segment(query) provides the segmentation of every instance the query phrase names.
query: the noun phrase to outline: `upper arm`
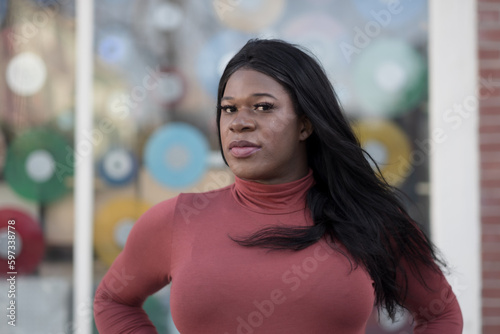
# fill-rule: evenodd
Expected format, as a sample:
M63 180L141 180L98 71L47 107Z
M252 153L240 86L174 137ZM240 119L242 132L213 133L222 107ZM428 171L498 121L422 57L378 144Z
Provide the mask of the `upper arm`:
M462 333L463 320L461 311L456 297L451 287L443 273L440 270L436 271L421 265L420 270L421 278L410 270L406 264L406 270L408 281L407 285L408 289L404 303L405 308L409 310L413 316L416 326L414 330L415 333L447 333L452 334L457 333Z
M119 303L132 306L141 305L146 298L170 282L170 271L172 232L174 223L173 219L177 197L175 197L155 205L142 215L135 223L128 237L124 248L107 272L102 281L99 288L105 291L112 299Z

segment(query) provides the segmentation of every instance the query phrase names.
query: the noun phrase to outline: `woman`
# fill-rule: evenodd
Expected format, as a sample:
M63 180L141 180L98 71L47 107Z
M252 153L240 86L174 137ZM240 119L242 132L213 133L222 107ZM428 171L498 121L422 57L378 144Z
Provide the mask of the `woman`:
M415 320L415 333L462 333L462 315L456 298L438 266L439 261L429 240L408 215L391 187L373 171L342 112L329 81L317 61L297 47L278 40L250 40L228 63L219 84L217 118L221 152L226 163L235 175L235 184L202 194L183 194L155 205L135 224L125 247L100 284L95 299L95 318L100 333L156 333L141 307L146 297L171 282L171 308L174 321L181 334L202 333L341 333L356 334L365 333L366 324L374 305L385 308L393 318L399 305L410 310Z

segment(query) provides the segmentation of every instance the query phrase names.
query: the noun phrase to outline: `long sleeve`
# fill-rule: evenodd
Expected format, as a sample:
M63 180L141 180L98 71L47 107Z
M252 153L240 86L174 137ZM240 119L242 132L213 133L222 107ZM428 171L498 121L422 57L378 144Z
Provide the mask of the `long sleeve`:
M134 225L128 237L125 247L109 269L99 285L95 295L94 304L94 316L100 334L133 333L158 333L142 308L145 299L169 283L171 279L170 275L171 247L174 213L177 197L175 197L155 205L140 217Z
M420 271L423 279L430 289L424 287L413 273L407 268L408 282L408 292L405 302L405 306L412 314L415 321L414 333L425 334L439 334L443 333L450 334L462 334L463 322L461 310L455 295L451 287L443 274L435 272L429 269L423 269Z

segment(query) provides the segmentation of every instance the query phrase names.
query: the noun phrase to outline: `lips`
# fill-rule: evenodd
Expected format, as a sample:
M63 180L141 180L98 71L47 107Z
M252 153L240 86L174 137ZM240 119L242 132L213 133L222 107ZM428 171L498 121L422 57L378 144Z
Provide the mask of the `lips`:
M234 141L230 143L229 148L230 153L235 157L240 158L248 157L261 149L261 147L254 143L247 141Z

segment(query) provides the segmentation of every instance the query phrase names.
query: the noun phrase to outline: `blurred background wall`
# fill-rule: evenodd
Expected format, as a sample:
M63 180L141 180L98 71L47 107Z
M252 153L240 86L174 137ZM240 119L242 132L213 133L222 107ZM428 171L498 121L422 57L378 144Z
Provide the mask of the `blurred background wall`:
M18 321L16 329L1 321L1 333L75 333L72 307L74 262L75 156L90 147L94 176L92 184L94 241L87 246L94 251L92 276L95 287L121 249L135 220L152 205L183 192L201 192L229 185L235 179L220 157L215 120L215 96L219 77L227 62L249 38L279 38L305 46L320 60L335 88L346 114L366 150L378 161L387 180L408 194L406 205L411 215L421 222L456 269L450 280L463 307L467 333L498 333L500 329L500 100L498 91L500 47L500 1L428 1L230 0L201 1L159 0L103 0L95 2L93 60L93 126L80 141L75 142L75 74L79 64L75 48L77 19L74 0L0 0L0 267L0 275L8 275L8 220L16 220L16 263L18 290ZM169 315L168 286L148 300L145 307L161 333L177 333ZM394 325L372 317L367 333L411 332L410 320L405 315ZM6 282L0 286L0 305L8 303ZM89 304L80 311L92 324L91 309Z

